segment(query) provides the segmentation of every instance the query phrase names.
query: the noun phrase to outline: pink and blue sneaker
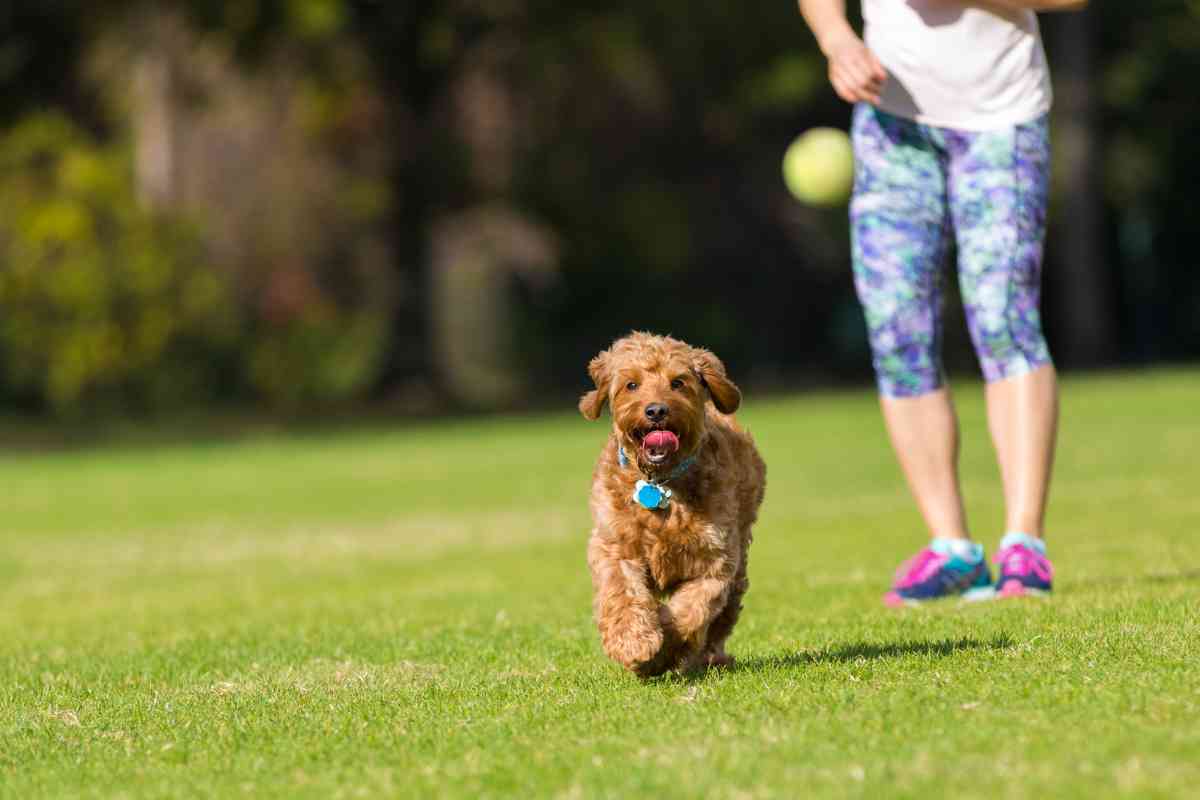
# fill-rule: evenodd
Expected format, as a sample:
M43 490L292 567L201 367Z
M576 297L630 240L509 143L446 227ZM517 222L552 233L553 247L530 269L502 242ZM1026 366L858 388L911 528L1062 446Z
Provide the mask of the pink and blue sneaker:
M896 574L892 589L883 598L885 605L896 607L917 604L931 600L957 596L966 599L975 599L994 592L982 545L966 540L937 538L930 545L900 567Z
M1011 597L1031 595L1046 595L1052 591L1053 567L1046 555L1045 543L1041 540L1023 533L1009 532L1002 538L996 560L999 570L995 590L998 597Z

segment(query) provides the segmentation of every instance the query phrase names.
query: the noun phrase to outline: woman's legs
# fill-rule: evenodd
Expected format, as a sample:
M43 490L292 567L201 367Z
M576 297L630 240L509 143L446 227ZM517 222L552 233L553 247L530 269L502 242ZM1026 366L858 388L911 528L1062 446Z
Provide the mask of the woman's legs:
M959 435L957 418L948 387L915 397L880 397L880 403L892 445L918 507L932 538L957 539L969 538L958 476Z
M1043 535L1044 518L1055 448L1058 411L1058 395L1055 368L1047 363L1031 372L989 383L986 390L989 427L1000 467L1004 491L1007 531L1021 532L1040 539Z
M881 407L892 445L932 538L965 539L968 535L957 472L959 442L957 420L948 389L944 386L941 361L941 277L949 236L945 198L944 158L921 125L860 105L855 110L853 129L856 165L855 189L851 207L852 246L856 289L864 310L881 398Z
M1046 117L1007 129L985 133L943 132L948 159L947 195L959 251L959 280L971 336L985 379L989 427L1001 471L1006 509L1006 530L1041 538L1054 451L1058 408L1056 376L1042 330L1039 309L1042 253L1049 177L1049 142Z
M1041 328L1038 306L1049 158L1046 119L1000 131L979 133L930 128L862 106L856 109L853 129L856 163L855 191L851 206L852 245L856 288L865 314L886 425L900 464L934 541L931 546L903 567L885 603L912 602L959 592L987 581L980 547L969 542L957 472L958 427L950 395L944 385L940 360L941 322L940 268L949 226L957 236L960 283L972 339L986 380L989 422L1004 485L1008 533L1002 543L1001 582L1018 575L1024 588L1049 589L1050 570L1040 540L1053 453L1057 411L1055 376Z

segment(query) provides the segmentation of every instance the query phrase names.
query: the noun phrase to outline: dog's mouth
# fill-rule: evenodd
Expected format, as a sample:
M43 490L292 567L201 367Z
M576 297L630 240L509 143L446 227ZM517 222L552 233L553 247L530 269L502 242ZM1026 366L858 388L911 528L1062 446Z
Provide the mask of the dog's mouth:
M634 439L638 442L643 456L647 462L653 465L659 465L667 461L680 447L679 435L664 425L656 425L653 427L636 430L633 434Z

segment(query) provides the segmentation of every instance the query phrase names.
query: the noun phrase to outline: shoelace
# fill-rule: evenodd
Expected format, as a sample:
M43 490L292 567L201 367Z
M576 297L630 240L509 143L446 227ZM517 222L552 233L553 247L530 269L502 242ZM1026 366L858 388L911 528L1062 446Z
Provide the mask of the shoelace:
M932 549L926 548L900 566L895 575L895 588L906 588L922 582L934 574L944 561L943 557Z
M1031 549L1023 545L1017 544L1006 548L997 555L996 562L1000 566L1002 575L1025 576L1033 573L1043 580L1048 581L1052 580L1053 568L1049 561Z

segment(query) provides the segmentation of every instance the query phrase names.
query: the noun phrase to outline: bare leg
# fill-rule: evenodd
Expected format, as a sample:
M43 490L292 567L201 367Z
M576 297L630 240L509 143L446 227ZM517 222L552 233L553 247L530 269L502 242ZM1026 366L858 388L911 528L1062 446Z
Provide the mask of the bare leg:
M958 423L948 388L944 387L916 397L895 397L881 396L881 407L892 444L931 537L969 539L966 518L957 472L959 445Z
M1048 364L1028 373L991 382L985 387L989 427L1001 471L1006 509L1006 529L1042 538L1045 511L1054 456L1058 413L1058 394L1055 368Z

